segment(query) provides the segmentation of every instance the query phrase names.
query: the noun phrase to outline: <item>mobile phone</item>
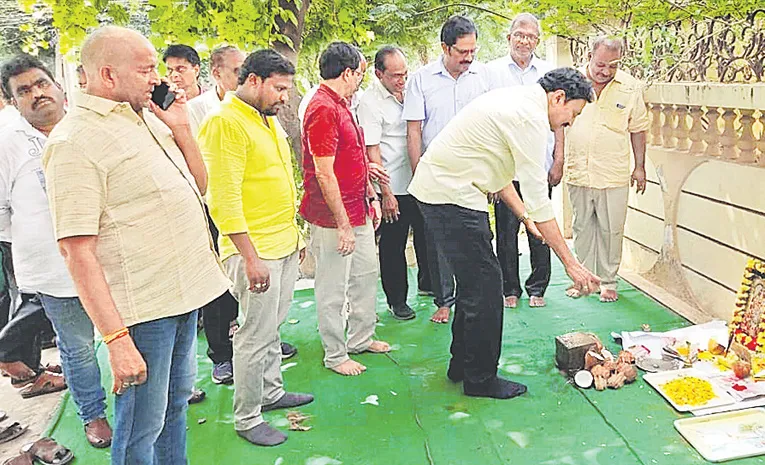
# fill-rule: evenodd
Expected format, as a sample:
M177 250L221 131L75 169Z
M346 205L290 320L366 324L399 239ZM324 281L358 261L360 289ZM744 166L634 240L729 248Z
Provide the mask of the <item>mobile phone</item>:
M176 96L174 92L170 91L167 83L161 82L160 84L155 86L153 90L151 100L157 105L164 111L168 109L175 100Z

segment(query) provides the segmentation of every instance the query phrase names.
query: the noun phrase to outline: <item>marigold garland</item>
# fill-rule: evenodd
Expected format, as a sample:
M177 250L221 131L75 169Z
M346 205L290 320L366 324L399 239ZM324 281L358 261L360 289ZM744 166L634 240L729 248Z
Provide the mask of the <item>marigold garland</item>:
M757 259L750 259L747 264L739 291L737 295L736 307L729 328L734 334L734 340L746 347L750 350L756 352L765 353L765 319L760 316L756 335L755 339L747 333L747 326L751 326L751 322L746 322L747 312L747 306L751 298L752 285L757 281L761 281L765 282L765 262ZM765 317L765 306L760 310Z

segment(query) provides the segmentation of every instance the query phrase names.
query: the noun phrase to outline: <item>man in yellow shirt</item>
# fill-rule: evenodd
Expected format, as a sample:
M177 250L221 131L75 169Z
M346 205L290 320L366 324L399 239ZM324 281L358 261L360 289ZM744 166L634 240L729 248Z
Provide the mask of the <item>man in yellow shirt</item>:
M574 214L573 230L576 254L582 263L602 279L600 298L604 303L618 300L616 276L620 263L629 189L630 185L636 185L636 192L642 194L646 187L645 159L646 143L646 132L649 127L649 120L643 96L643 83L619 69L623 48L621 40L602 37L595 40L589 55L589 64L582 71L592 82L597 98L595 103L587 105L566 134L566 177ZM630 145L634 156L634 169L630 175ZM566 293L571 297L579 297L579 292L571 287Z
M310 394L287 393L284 389L280 369L281 354L278 327L285 319L291 304L300 261L304 258L305 245L296 222L296 190L287 135L275 116L287 99L293 84L294 66L285 58L273 50L260 50L249 55L243 63L235 93L227 93L221 106L206 118L199 130L198 140L209 174L208 203L211 215L220 231L220 252L226 269L234 284L233 295L239 302L243 321L235 336L233 361L235 385L234 406L235 428L239 435L256 445L271 446L284 442L288 437L263 421L262 411L295 407L314 401Z

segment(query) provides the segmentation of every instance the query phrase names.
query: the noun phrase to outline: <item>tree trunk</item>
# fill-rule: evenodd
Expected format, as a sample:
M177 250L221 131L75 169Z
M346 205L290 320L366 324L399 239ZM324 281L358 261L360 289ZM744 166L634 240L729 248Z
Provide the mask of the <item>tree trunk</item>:
M286 57L297 67L299 53L302 43L302 36L305 24L305 19L311 0L302 0L300 7L296 4L296 0L278 0L281 8L291 11L297 19L297 24L283 20L277 16L276 20L279 32L291 40L292 45L284 42L274 42L274 49ZM279 113L279 120L290 138L295 156L297 168L302 170L302 157L301 130L298 115L298 109L301 97L296 88L292 88L287 105Z

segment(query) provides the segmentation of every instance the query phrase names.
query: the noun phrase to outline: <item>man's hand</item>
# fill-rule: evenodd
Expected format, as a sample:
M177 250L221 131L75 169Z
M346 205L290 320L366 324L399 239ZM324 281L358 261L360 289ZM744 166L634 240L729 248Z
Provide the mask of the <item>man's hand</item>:
M395 196L396 195L383 193L382 196L382 202L381 206L382 212L382 219L386 222L391 223L397 221L400 215L398 202Z
M382 218L381 206L379 200L375 200L370 203L370 210L371 218L373 223L373 227L375 231L379 228Z
M553 164L548 174L548 182L550 186L557 186L561 182L563 175L563 163L555 161Z
M304 262L306 255L306 249L304 246L299 252L299 264L301 264Z
M166 111L162 109L151 100L149 102L149 109L167 126L174 132L177 127L184 126L190 126L187 110L185 105L187 100L184 90L179 88L173 83L168 83L169 89L176 94L175 100Z
M378 163L370 162L369 165L369 175L371 180L378 183L380 185L389 185L390 181L390 177L384 167Z
M578 293L583 296L598 290L601 280L580 263L575 261L575 264L566 268L566 272L573 282L573 288L580 292Z
M523 222L525 226L527 233L528 234L535 237L539 239L544 243L544 238L539 230L536 226L535 222L529 219L530 220L524 220Z
M646 174L645 169L640 167L636 167L633 172L631 176L631 186L636 186L636 193L640 194L644 194L646 189Z
M269 270L263 261L258 257L247 259L245 259L245 269L249 284L248 288L250 292L263 293L267 291L270 286L270 274Z
M122 395L129 387L139 385L145 383L147 379L147 367L143 358L137 349L131 337L127 336L115 340L107 345L109 356L109 361L113 376L113 387L112 392L118 395Z
M355 249L355 235L353 229L350 225L345 226L337 228L338 234L338 245L337 249L339 253L343 256L347 256L351 254Z

